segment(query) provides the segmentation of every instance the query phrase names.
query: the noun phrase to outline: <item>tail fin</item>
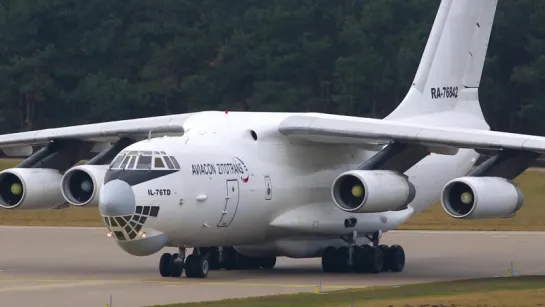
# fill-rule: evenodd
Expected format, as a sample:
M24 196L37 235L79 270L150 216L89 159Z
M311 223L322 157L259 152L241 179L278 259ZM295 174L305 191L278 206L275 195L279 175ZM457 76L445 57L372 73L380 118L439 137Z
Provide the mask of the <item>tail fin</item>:
M394 119L405 118L425 114L441 112L452 110L458 110L469 113L484 120L478 97L478 91L498 0L442 0L439 8L411 88L401 103L386 119Z

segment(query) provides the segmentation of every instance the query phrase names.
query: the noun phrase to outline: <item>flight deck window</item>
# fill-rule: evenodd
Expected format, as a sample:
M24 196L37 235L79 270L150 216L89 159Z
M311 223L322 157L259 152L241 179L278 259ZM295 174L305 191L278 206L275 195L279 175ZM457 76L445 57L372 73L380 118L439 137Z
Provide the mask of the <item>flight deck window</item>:
M137 167L137 169L151 169L152 157L150 156L140 156L138 160Z
M160 157L155 157L154 160L154 167L157 168L165 168L165 165L163 161Z
M119 167L119 168L124 169L129 161L132 157L128 156L126 156L123 161Z
M168 156L164 156L165 162L167 165L169 169L174 169L174 165L173 164Z
M124 155L120 155L115 158L115 159L112 163L110 168L114 168L114 169L119 167L122 161L123 161Z
M176 169L180 169L180 166L174 156L170 156L171 159Z
M136 161L136 157L135 156L131 156L129 161L127 165L127 169L133 169Z

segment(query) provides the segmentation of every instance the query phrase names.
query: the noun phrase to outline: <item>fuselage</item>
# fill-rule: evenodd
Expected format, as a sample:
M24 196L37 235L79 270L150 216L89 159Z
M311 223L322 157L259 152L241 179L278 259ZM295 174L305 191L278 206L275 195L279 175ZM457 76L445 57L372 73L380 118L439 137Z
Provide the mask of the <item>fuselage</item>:
M302 218L316 215L316 223L327 224L329 219L335 221L354 216L334 206L331 195L331 186L336 177L343 172L354 169L376 153L353 145L338 144L334 146L288 139L278 132L279 123L289 114L284 113L202 112L191 117L184 125L185 134L180 137L153 138L136 143L126 148L120 155L150 153L149 165L134 165L135 169L126 168L127 163L115 165L115 159L106 175L100 196L101 213L106 217L116 215L130 217L132 205L138 208L132 218L133 228L127 228L118 243L129 253L144 255L154 253L164 246L221 246L232 245L247 246L294 240L313 240L302 232L274 226L275 219L291 211L300 210ZM406 215L382 226L385 231L396 227L412 215L421 211L438 200L442 188L449 180L467 174L479 155L473 150L462 149L455 155L430 154L405 173L418 191ZM441 118L422 116L413 120L430 124L455 126L463 121L465 127L483 128L477 120L473 126L465 113L461 119L453 112ZM388 212L379 214L354 214L371 218L389 216ZM338 236L325 234L316 240L333 240ZM376 231L377 226L368 221L369 231ZM110 208L123 208L123 203L130 203L125 211ZM143 226L134 229L144 216ZM405 213L391 212L392 217Z

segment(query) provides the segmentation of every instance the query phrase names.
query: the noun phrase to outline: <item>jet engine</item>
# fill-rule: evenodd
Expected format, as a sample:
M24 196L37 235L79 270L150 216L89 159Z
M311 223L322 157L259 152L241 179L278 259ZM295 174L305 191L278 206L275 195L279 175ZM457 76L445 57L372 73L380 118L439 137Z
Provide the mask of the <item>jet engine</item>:
M405 177L393 171L375 170L353 170L341 174L334 182L332 186L332 196L335 203L339 208L347 212L362 213L381 212L395 210L405 207L414 199L416 190L413 184Z
M106 171L107 171L108 165L81 165L72 168L67 171L62 178L61 183L61 191L63 196L66 201L75 206L98 206L99 192L103 182Z
M52 169L34 168L11 168L0 172L0 207L7 209L20 209L24 210L43 209L53 208L66 203L60 191L60 182L62 175L57 171Z
M450 181L445 186L442 191L441 197L442 207L449 216L459 219L478 219L507 217L512 215L522 207L524 199L523 195L519 188L512 182L506 179L498 177L461 177Z

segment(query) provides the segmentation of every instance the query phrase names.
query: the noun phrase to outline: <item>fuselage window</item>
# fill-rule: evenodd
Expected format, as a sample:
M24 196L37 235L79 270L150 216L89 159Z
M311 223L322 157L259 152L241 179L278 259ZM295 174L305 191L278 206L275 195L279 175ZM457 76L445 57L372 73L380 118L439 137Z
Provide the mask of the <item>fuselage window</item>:
M133 169L136 161L136 157L135 156L131 156L126 168L127 169Z
M166 163L169 169L174 169L174 166L168 156L164 156L165 163Z
M171 159L176 169L180 169L180 166L174 156L170 156Z
M154 167L157 168L165 168L165 165L162 159L160 158L162 157L155 157L154 160Z
M148 170L151 169L152 157L150 156L140 156L138 160L137 167L137 169L144 169Z

